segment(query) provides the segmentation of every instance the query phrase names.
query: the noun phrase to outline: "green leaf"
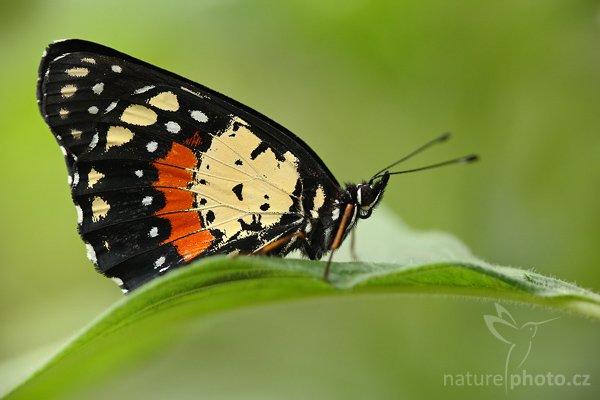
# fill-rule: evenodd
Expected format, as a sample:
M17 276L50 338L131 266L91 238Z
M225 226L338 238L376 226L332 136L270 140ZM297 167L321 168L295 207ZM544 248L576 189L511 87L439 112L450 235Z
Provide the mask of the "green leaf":
M82 393L94 384L148 359L173 343L189 323L211 315L249 306L317 296L337 296L381 292L455 295L521 302L600 319L600 295L571 284L530 271L491 265L473 257L463 244L448 235L439 233L417 233L409 230L383 210L379 210L377 222L360 227L360 256L366 255L377 262L334 262L328 283L321 279L325 263L294 259L282 259L251 257L213 257L172 272L150 283L122 299L76 336L36 371L25 379L9 394L8 398L49 398ZM2 388L8 389L7 376L1 378ZM348 258L341 250L336 259Z

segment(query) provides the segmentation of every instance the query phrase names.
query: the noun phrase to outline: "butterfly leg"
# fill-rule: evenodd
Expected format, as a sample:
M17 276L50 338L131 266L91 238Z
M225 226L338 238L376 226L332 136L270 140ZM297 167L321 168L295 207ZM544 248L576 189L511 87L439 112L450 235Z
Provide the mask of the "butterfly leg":
M344 233L347 227L350 222L351 216L354 210L354 204L347 204L343 215L341 221L339 225L334 239L329 249L330 253L324 271L323 275L323 279L327 281L334 251L340 247Z
M289 243L293 240L298 238L303 239L305 236L305 232L299 231L280 238L270 243L256 251L254 254L261 255L267 255L285 245Z
M352 261L360 261L356 252L356 246L355 248L356 240L356 230L352 230L350 240L350 254Z

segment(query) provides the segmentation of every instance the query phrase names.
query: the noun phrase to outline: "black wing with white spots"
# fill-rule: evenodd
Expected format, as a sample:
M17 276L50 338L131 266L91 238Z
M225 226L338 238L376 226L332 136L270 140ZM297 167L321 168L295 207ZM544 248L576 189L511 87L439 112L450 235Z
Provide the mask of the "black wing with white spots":
M295 135L259 113L227 97L186 79L101 45L79 40L69 40L51 44L41 62L37 94L41 113L53 132L65 156L73 200L76 205L80 232L88 248L88 256L102 273L115 279L127 291L157 276L199 257L215 254L253 253L282 238L299 233L300 240L290 242L272 253L284 254L296 248L304 250L313 258L320 258L323 249L311 249L310 231L322 233L330 227L319 224L320 217L340 195L341 190L336 180L316 154Z

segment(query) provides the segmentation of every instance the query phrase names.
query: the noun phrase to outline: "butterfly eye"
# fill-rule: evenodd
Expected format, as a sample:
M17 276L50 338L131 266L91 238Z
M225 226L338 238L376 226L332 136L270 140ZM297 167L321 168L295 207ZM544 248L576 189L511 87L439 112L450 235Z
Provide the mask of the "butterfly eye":
M363 184L358 186L357 195L357 201L360 207L366 207L370 206L373 201L374 197L372 187L366 184Z

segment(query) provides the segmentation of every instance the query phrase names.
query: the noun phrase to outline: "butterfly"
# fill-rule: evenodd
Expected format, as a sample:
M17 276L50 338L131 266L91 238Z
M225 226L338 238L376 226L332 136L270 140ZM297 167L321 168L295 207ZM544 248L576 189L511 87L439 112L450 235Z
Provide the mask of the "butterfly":
M368 181L342 186L315 152L292 132L251 108L202 85L102 45L78 39L53 42L44 52L39 69L37 100L42 115L55 137L66 160L70 189L77 212L78 230L87 248L87 255L99 272L111 278L127 293L156 277L199 258L219 254L258 254L282 256L296 250L313 261L330 254L324 273L326 279L332 255L360 219L368 218L381 200L391 175L456 163L475 161L476 156L469 156L412 170L390 172L390 168L433 144L448 139L446 133L378 172Z

